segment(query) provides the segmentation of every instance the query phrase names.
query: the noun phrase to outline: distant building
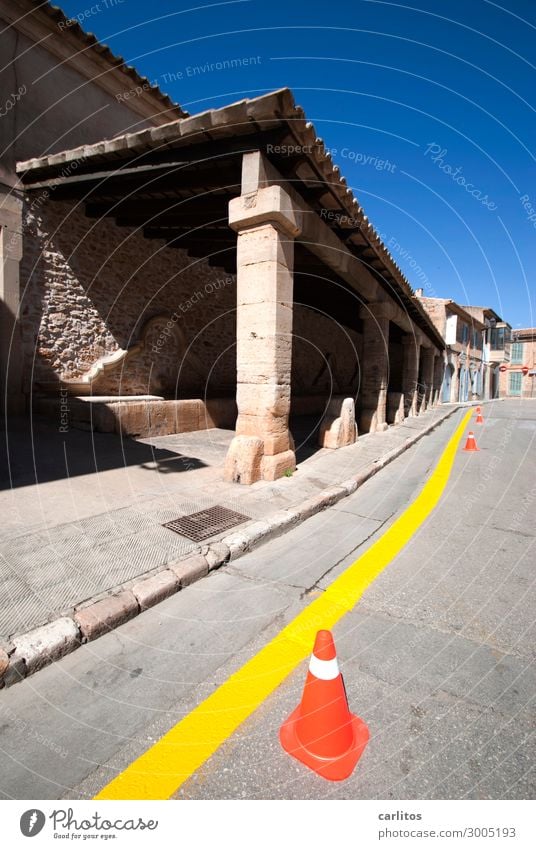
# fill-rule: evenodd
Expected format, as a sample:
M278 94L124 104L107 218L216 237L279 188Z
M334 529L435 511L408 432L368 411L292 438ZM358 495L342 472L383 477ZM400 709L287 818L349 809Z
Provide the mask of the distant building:
M463 307L450 299L424 297L421 290L417 290L416 296L443 338L446 346L444 357L444 369L439 400L443 403L476 400L480 400L486 397L484 381L485 369L484 338L487 327L484 315L480 317L471 313L469 309L480 309Z
M463 309L485 325L484 336L483 361L484 368L483 379L484 392L482 397L486 400L505 396L505 379L501 377L510 361L511 334L512 330L510 325L502 319L492 308L464 305Z
M536 398L536 328L513 329L509 365L501 372L500 381L500 397L509 397Z

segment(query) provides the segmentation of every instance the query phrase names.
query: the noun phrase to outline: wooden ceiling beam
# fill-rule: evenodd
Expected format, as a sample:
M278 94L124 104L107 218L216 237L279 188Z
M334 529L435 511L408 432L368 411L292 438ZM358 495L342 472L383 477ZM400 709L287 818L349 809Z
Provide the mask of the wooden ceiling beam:
M144 237L150 239L165 239L169 242L176 242L185 244L189 241L193 241L201 243L222 245L227 244L236 246L236 233L228 228L223 228L219 229L207 227L203 227L192 230L191 228L171 228L148 227L144 229Z
M100 217L109 216L120 217L124 215L149 218L153 216L172 215L178 218L185 218L189 216L204 215L208 220L216 214L228 213L229 196L208 195L202 198L196 197L178 199L172 198L157 199L141 201L127 199L102 203L89 203L85 205L89 217Z
M187 170L182 165L158 175L146 171L141 174L127 177L114 176L101 181L93 181L84 184L85 195L91 203L103 203L109 198L124 199L131 195L133 200L139 194L149 195L167 192L193 191L207 197L214 192L224 190L231 195L239 194L241 181L240 168L223 168L216 170L203 169L199 170ZM66 192L58 187L59 196L66 197Z
M86 214L90 217L100 219L106 217L114 217L118 226L137 227L146 227L154 230L162 227L175 228L187 230L193 228L208 226L213 227L219 225L226 226L228 219L228 198L216 204L214 197L210 202L200 203L195 199L190 202L173 203L148 201L144 203L133 203L123 202L119 204L86 204Z
M172 229L181 229L185 230L199 228L206 226L212 227L221 223L224 224L227 222L227 211L221 211L220 213L212 212L205 214L196 213L198 214L179 215L175 213L151 216L147 214L128 214L126 213L115 218L117 225L121 227L139 227L153 229L163 228Z

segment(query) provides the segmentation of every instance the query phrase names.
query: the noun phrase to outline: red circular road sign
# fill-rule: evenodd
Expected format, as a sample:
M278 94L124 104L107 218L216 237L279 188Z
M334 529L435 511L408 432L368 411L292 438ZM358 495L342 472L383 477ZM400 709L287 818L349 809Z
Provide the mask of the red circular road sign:
M505 372L507 370L507 366L503 364L503 365L500 366L499 369L500 372Z
M523 366L521 370L522 370L523 375L527 375L529 370L528 366Z

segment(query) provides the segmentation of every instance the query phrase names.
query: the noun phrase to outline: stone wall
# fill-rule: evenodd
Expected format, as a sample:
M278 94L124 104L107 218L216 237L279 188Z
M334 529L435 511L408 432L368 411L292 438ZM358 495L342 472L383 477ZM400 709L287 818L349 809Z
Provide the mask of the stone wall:
M297 398L301 396L319 396L320 410L324 405L322 401L332 395L355 395L360 381L360 366L363 345L362 335L332 319L302 305L295 305L293 326L292 375L292 395Z
M21 282L25 391L29 393L31 381L45 389L61 381L78 381L113 353L138 347L145 335L145 346L96 378L93 391L100 395L154 394L178 398L234 396L236 384L236 278L158 240L148 240L133 228L119 227L109 218L98 221L85 217L83 209L70 203L44 200L36 192L27 202ZM297 396L319 396L320 409L329 394L354 394L359 384L362 335L302 305L295 305L293 321L293 366L292 391Z
M430 319L442 337L445 337L446 327L446 313L445 300L426 297L426 298L421 297L419 299L427 314Z
M0 55L7 57L0 72L0 87L3 106L8 97L14 105L0 120L0 145L3 152L0 168L0 179L13 183L16 162L98 141L125 132L132 132L173 120L181 114L177 109L168 107L149 92L141 92L141 96L126 99L123 94L137 84L101 57L100 61L66 30L61 30L51 23L49 35L44 38L37 28L31 38L3 21L0 30ZM64 55L60 58L53 46L59 42ZM69 61L64 61L67 48L70 53ZM116 96L111 91L115 88L118 92Z
M43 384L80 379L101 358L139 342L144 327L151 318L161 316L160 327L153 331L145 362L131 358L127 359L119 382L115 374L111 383L99 386L99 391L129 394L147 394L154 376L160 383L159 394L172 395L178 379L178 397L202 397L206 393L220 396L235 393L235 278L209 266L205 261L192 259L183 251L166 247L163 241L146 239L132 228L118 228L111 218L98 221L85 217L82 209L68 203L47 200L39 204L35 196L27 203L21 282L22 324L24 355L25 391L29 391L31 380ZM177 351L177 336L182 341ZM167 356L173 345L173 356Z

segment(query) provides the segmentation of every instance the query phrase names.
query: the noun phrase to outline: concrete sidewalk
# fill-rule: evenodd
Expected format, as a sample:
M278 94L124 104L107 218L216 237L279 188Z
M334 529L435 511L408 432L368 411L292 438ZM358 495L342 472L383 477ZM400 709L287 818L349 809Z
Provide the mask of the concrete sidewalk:
M103 434L75 431L60 434L50 421L33 422L31 431L7 435L8 458L18 458L3 471L4 490L0 495L3 524L0 536L0 637L4 646L2 656L11 655L12 676L5 675L8 684L78 646L81 640L92 639L262 542L279 534L354 491L364 481L461 406L444 404L383 433L363 435L355 445L335 451L311 449L306 439L296 449L303 458L293 476L243 487L222 481L222 466L233 431L213 430L145 439L137 441ZM161 523L219 504L248 516L247 522L198 544L163 527ZM45 637L40 631L20 640L16 637L53 621Z

